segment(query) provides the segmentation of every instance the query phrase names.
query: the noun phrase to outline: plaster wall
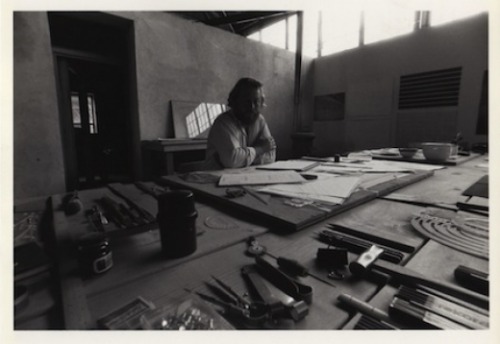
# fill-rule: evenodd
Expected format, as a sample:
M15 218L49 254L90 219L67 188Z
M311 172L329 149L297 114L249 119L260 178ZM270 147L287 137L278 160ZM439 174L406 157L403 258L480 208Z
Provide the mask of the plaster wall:
M436 27L432 27L399 37L316 59L314 69L314 95L346 92L346 115L343 121L316 121L313 126L316 137L315 146L323 156L345 150L370 148L396 145L401 142L404 131L416 126L421 134L431 133L437 137L447 137L451 140L459 130L468 142L487 142L487 136L475 134L479 106L483 74L488 68L488 18L486 13L466 19ZM399 88L399 77L403 75L450 68L462 66L462 76L458 107L451 109L442 109L434 108L423 110L401 111L397 110L397 100Z
M291 155L291 136L293 129L293 104L295 55L290 52L251 40L199 23L193 23L166 13L154 12L125 13L118 14L134 20L135 32L138 103L141 141L173 136L173 128L170 101L175 100L220 103L226 104L229 92L239 78L248 76L263 82L267 107L262 111L278 146L278 158L283 159Z
M65 191L65 178L56 88L47 15L45 12L16 12L13 17L14 23L14 44L13 48L14 58L14 114L13 118L14 150L13 166L14 180L14 199L42 196L58 193Z

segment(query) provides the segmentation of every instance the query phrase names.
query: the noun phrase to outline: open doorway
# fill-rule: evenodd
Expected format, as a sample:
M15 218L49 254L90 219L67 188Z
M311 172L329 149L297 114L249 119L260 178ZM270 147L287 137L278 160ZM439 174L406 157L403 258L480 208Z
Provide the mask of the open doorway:
M58 92L59 99L66 174L66 183L68 191L98 187L111 182L129 182L137 178L135 166L139 157L135 153L138 149L137 130L134 118L138 114L134 110L135 99L133 71L133 45L130 21L99 13L72 13L50 12L49 16L52 44L57 70Z

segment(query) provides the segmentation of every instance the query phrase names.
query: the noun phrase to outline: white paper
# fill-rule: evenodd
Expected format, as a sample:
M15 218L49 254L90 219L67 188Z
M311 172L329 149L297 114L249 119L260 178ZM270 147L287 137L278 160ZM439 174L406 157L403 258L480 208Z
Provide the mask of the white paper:
M259 169L280 170L286 170L305 171L310 169L320 164L321 163L316 161L298 160L284 160L282 161L276 161L276 162L264 165L260 165L255 168Z
M311 199L336 204L340 204L351 195L351 194L359 184L361 180L361 176L329 176L325 177L323 176L317 180L311 181L306 183L289 185L276 185L260 188L259 189L260 192L264 192L277 194L292 197Z
M248 185L258 185L275 184L298 183L307 181L298 173L294 171L285 171L263 172L255 171L250 173L223 174L219 181L219 186Z

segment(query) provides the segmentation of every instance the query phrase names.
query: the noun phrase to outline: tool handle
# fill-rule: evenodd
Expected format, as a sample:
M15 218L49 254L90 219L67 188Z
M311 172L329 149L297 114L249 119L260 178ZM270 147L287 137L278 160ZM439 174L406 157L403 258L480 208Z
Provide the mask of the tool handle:
M383 245L395 249L409 253L416 251L414 247L398 241L392 239L379 236L365 232L359 230L336 224L329 224L328 226L332 229L338 232L351 235Z
M373 263L372 269L389 274L394 279L401 283L409 285L414 285L418 284L429 287L478 306L487 310L489 309L489 297L464 288L459 287L449 283L437 281L437 280L427 278L420 274L405 267L381 261Z
M308 270L305 266L301 265L298 261L282 257L278 257L277 259L277 263L279 267L288 272L296 276L307 276L308 274Z
M454 270L454 276L458 283L467 288L480 293L484 295L489 295L489 274L472 268L460 265Z
M357 260L349 264L349 270L355 275L360 275L364 274L369 267L375 262L380 255L384 252L383 249L373 244L371 247L360 255Z
M341 235L337 234L330 230L323 230L319 235L320 240L330 245L332 245L346 248L354 253L361 253L370 248L372 244L371 242L364 240ZM394 263L400 263L405 256L399 251L387 248L384 248L384 252L381 254L380 258Z

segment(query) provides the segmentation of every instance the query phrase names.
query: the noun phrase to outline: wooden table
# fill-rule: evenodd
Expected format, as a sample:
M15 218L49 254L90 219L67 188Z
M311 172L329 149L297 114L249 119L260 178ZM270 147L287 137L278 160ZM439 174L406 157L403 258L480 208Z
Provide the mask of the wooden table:
M165 175L170 175L175 172L174 165L174 154L181 152L205 151L207 146L207 139L160 139L156 140L143 141L142 145L145 163L149 171L145 174L154 176Z
M200 214L196 224L206 232L198 238L198 250L194 255L175 260L169 260L161 257L158 236L154 229L129 237L125 237L115 242L114 257L115 266L103 275L84 280L77 274L68 244L78 231L87 228L82 217L69 219L58 209L61 197L53 196L55 232L60 244L62 304L66 329L87 329L96 328L96 319L139 296L151 301L158 306L167 305L189 297L185 288L207 292L205 282L216 276L234 288L240 295L248 290L241 276L241 267L254 262L253 258L245 255L247 237L254 236L274 257L281 256L294 259L308 267L310 272L325 279L328 272L314 263L317 249L327 246L317 240L317 233L331 223L355 227L367 233L374 233L382 237L398 238L402 242L411 244L416 250L412 253L406 253L402 265L436 280L454 283L453 270L459 263L488 272L489 266L488 261L446 247L424 237L415 231L408 222L412 216L424 207L374 198L328 218L323 218L300 230L286 233L274 231L272 227L267 227L263 221L254 222L252 217L230 211L227 207L199 201L196 206ZM332 287L310 276L303 277L300 281L313 287L313 299L308 316L299 322L287 321L276 324L277 328L292 329L352 329L360 315L338 304L337 297L340 293L348 293L386 311L394 293L394 286L380 286L373 282L352 277L346 272L347 279L332 282L338 287ZM483 156L462 164L436 171L433 176L409 185L402 185L398 193L423 195L450 202L458 199L462 191L482 176L488 173L487 169L476 166L484 162ZM237 225L231 229L214 229L206 226L206 219L215 215ZM94 190L85 195L84 204L90 203L104 191ZM155 214L154 203L143 194L141 204ZM349 253L349 261L356 260L357 254ZM269 255L266 259L273 260Z

